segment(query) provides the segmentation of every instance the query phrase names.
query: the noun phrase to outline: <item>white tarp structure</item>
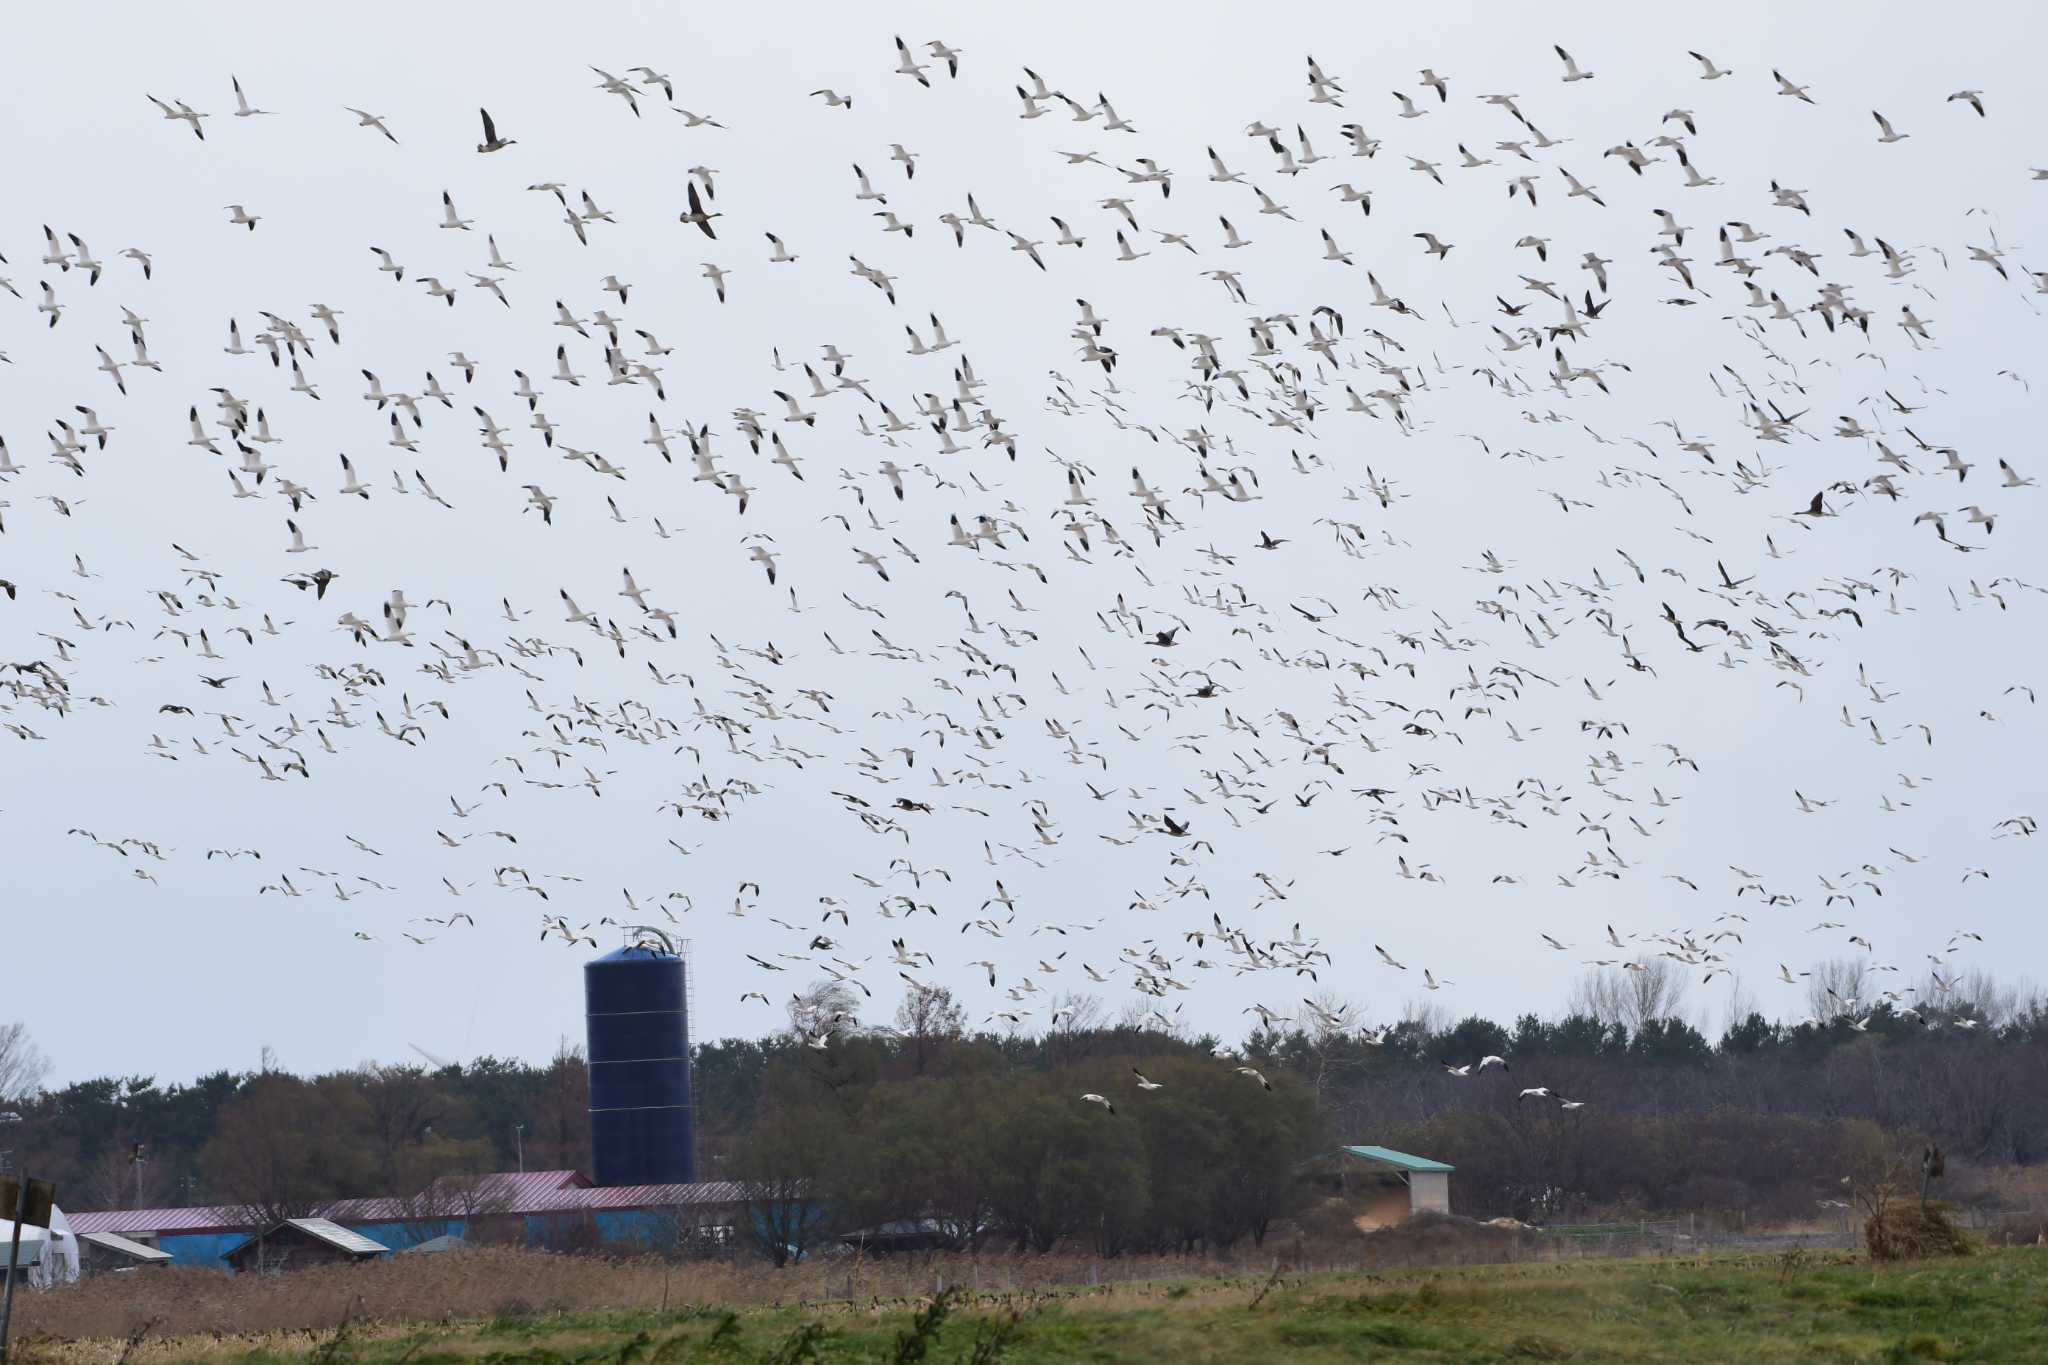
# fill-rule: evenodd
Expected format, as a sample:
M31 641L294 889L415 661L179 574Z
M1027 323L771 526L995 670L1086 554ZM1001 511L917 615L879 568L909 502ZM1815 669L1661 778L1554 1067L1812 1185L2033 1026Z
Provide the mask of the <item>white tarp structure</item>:
M77 1239L61 1209L52 1208L51 1229L23 1226L16 1273L23 1276L26 1284L39 1288L77 1280L80 1272L80 1259ZM0 1218L0 1273L4 1273L8 1251L15 1229L11 1221Z

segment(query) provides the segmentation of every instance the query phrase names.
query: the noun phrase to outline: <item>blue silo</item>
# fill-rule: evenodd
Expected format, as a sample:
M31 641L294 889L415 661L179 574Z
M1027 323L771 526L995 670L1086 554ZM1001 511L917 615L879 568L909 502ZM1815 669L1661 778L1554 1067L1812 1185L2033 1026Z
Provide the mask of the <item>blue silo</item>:
M589 1093L594 1181L600 1186L694 1182L694 1139L684 964L680 956L647 946L629 946L585 963Z

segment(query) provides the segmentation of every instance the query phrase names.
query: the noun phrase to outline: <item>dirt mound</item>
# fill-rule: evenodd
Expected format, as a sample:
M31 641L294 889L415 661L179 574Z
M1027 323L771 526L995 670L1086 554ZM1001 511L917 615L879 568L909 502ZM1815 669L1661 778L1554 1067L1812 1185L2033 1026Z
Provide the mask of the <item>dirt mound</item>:
M1368 1264L1399 1265L1445 1265L1487 1263L1516 1259L1536 1249L1542 1241L1539 1234L1523 1225L1501 1227L1500 1220L1490 1223L1448 1214L1421 1212L1395 1225L1369 1232L1362 1238Z

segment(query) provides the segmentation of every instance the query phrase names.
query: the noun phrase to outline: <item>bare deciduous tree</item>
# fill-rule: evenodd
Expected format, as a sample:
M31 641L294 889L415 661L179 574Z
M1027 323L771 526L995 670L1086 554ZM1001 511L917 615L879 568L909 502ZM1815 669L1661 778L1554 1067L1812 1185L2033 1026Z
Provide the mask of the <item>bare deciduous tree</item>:
M1681 1017L1689 982L1681 970L1667 958L1654 958L1636 967L1621 969L1595 969L1576 981L1566 1003L1569 1012L1588 1016L1608 1025L1621 1024L1634 1034L1650 1021Z
M82 1186L85 1205L97 1209L135 1209L160 1207L166 1202L167 1182L156 1163L147 1159L147 1153L138 1153L136 1143L116 1142L87 1168Z
M39 1088L48 1070L48 1064L31 1039L26 1024L18 1021L0 1027L0 1103L11 1103L28 1097Z
M895 1025L915 1074L922 1075L935 1055L949 1043L960 1038L965 1032L965 1013L948 988L914 986L900 1003L895 1016Z
M1422 1034L1434 1034L1442 1032L1448 1028L1451 1017L1448 1010L1436 1002L1426 999L1412 999L1404 1005L1400 1024L1409 1031Z
M1833 959L1813 964L1807 976L1807 1004L1813 1018L1825 1023L1846 1014L1862 1014L1868 1005L1871 984L1869 963L1863 957Z
M851 1035L859 1031L861 998L854 988L843 981L823 980L814 983L806 990L793 996L786 1006L791 1033L805 1038Z

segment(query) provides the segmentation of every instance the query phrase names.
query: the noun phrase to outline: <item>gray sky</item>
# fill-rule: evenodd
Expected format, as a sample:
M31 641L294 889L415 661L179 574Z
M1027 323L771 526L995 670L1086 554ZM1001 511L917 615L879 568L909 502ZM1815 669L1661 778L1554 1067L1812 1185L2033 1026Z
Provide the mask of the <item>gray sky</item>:
M1946 961L2024 975L2048 946L2029 896L2040 844L1996 828L2035 801L2041 713L2008 687L2037 683L2038 592L1994 579L2048 580L2032 530L2040 489L1999 487L1998 458L2036 476L2042 320L2024 266L2044 270L2039 15L2019 5L1936 30L1886 5L1851 29L1783 6L1719 5L1709 34L1590 5L1575 19L1439 4L1387 24L1346 5L1165 23L1122 7L784 7L740 13L506 5L488 26L439 8L361 5L331 17L174 6L24 10L0 113L19 131L0 266L0 431L22 472L0 484L3 656L52 661L78 702L67 716L15 698L0 743L0 840L26 973L12 993L62 1079L252 1065L264 1044L299 1069L410 1055L538 1054L581 1032L580 949L538 941L543 910L581 923L687 893L701 1038L766 1030L814 960L859 961L884 1019L900 989L888 942L902 936L982 1018L1085 985L1121 1009L1134 976L1118 950L1148 939L1176 963L1161 1010L1234 1036L1246 1007L1334 989L1385 1021L1420 998L1457 1014L1555 1010L1584 958L1641 959L1667 945L1605 938L1746 925L1727 962L1767 1014L1802 1017L1805 994L1771 979L1865 938L1909 980L1963 927L1986 939ZM924 428L883 444L880 409L852 391L813 401L815 428L776 421L827 343L906 421L967 354L1016 450L947 455ZM1566 354L1604 379L1549 388L1550 346L1505 353L1494 330L1561 319L1518 275L1583 295L1587 250L1612 261L1610 308ZM1713 236L1727 220L1754 224L1756 283L1803 310L1831 280L1873 315L1869 340L1748 310ZM606 385L603 345L552 325L555 300L657 334L664 390ZM261 498L233 498L216 387L265 410L273 435ZM709 422L718 466L754 489L747 508L642 444L651 411L665 430ZM1216 917L1263 945L1298 935L1330 952L1317 983L1184 938ZM307 329L315 403L264 357L223 355L232 316L252 349L267 309ZM1288 430L1246 324L1273 315L1321 411ZM394 449L359 371L416 393L430 368L457 404L422 403L417 453ZM1087 465L1086 492L1135 552L1068 555L1066 473L1047 452ZM1207 335L1254 389L1205 408L1162 325ZM1831 435L1842 413L1911 460L1898 499L1828 492L1835 519L1790 519L1820 489L1885 473L1872 439ZM673 77L677 103L730 126L690 128L647 89L639 119L591 73L645 64ZM924 89L894 71L893 33L961 48L961 74ZM1022 66L1091 108L1105 93L1134 135L1050 104L1020 120ZM115 432L67 472L43 435L79 403ZM759 787L718 822L661 809L698 779ZM43 225L82 237L107 268L98 286L41 262ZM1196 426L1259 497L1197 500ZM336 616L373 621L401 587L415 646L352 644ZM716 168L717 241L675 222L692 165ZM94 346L129 357L122 306L142 314L159 373L96 374ZM1686 224L1697 306L1653 253L1660 207ZM803 482L746 447L731 413L757 408L801 463ZM1084 298L1121 358L1111 393L1070 336ZM1045 244L1042 274L999 233L940 225L970 194L995 222ZM833 792L936 807L895 816L914 838L868 832ZM1802 419L1786 445L1746 429L1739 383ZM1322 160L1288 176L1251 121L1304 131ZM548 722L582 703L633 726L584 728L557 769ZM1001 549L949 547L948 515L1015 521ZM1344 314L1336 373L1303 346L1319 304ZM1408 427L1345 397L1397 385L1373 360L1403 367ZM448 630L507 662L437 679ZM506 309L471 283L490 233L509 261ZM559 590L628 631L625 654L562 616ZM269 783L234 751L287 761L262 735L303 752L311 775ZM906 242L853 196L855 162L917 234ZM618 594L624 566L679 625L673 643ZM578 245L547 180L611 213ZM1906 280L1849 253L1848 227L1910 255ZM1155 545L1128 476L1137 467L1178 521ZM1262 215L1249 187L1209 181L1206 145L1299 220ZM1017 908L999 940L967 926L1001 878ZM1693 110L1695 190L1656 136ZM1518 159L1501 93L1560 145ZM1057 151L1170 168L1173 195ZM474 404L514 434L509 475L478 444ZM1519 698L1451 692L1500 665L1523 675ZM312 489L293 555L277 476ZM528 373L558 436L550 451L512 389ZM1344 87L1342 109L1308 102L1307 53ZM342 575L321 602L278 581L321 566ZM1902 428L1975 464L1960 487ZM378 733L409 699L425 737L403 745ZM849 254L896 277L897 306L849 271ZM776 587L747 558L746 533L774 536ZM203 144L145 94L207 111ZM905 355L935 311L957 349ZM476 155L480 103L516 146ZM1629 140L1661 158L1639 177L1605 149ZM562 446L602 453L624 481L563 461ZM877 904L899 891L939 912L884 919ZM1717 977L1693 1003L1717 1027L1730 982ZM1707 651L1689 654L1659 615L1669 601ZM392 490L421 470L453 510ZM1355 159L1338 126L1357 120L1383 145ZM1367 270L1420 316L1372 308ZM225 455L185 445L195 403ZM734 753L697 708L749 724ZM1812 217L1773 205L1769 181L1806 192ZM162 861L65 833L155 841ZM552 527L524 509L529 482L557 498ZM1813 107L1774 94L1772 66L1813 91ZM400 145L356 125L344 105L385 115ZM1133 828L1170 807L1192 841ZM234 119L230 73L271 116ZM342 311L339 348L309 318L315 302ZM1798 903L1761 906L1731 863ZM2011 280L1968 258L1996 234ZM54 331L35 307L46 279L66 309ZM219 661L158 631L207 629ZM319 668L380 672L353 696ZM1808 671L1773 667L1762 621ZM1563 170L1596 187L1607 207L1566 197ZM338 451L375 492L342 497ZM1917 349L1896 322L1906 305L1933 333ZM438 229L444 189L475 230ZM1199 271L1238 270L1249 307ZM1817 251L1818 280L1767 247ZM1597 76L1565 84L1555 42ZM1450 78L1447 103L1415 81L1422 65ZM452 309L426 295L423 276L461 287ZM1935 509L1964 555L1912 520ZM1717 596L1716 559L1753 584ZM585 381L550 383L561 344ZM700 264L733 271L720 307ZM898 856L953 880L889 875ZM1692 46L1734 74L1702 82ZM1983 89L1989 118L1943 97ZM1880 146L1873 108L1910 137ZM1358 263L1324 261L1320 226ZM1370 188L1370 219L1332 188ZM519 657L513 639L581 651ZM1288 734L1285 711L1343 772ZM1128 197L1142 232L1099 203ZM1534 174L1535 208L1503 186ZM770 265L766 231L800 259ZM1252 244L1223 249L1221 214Z

